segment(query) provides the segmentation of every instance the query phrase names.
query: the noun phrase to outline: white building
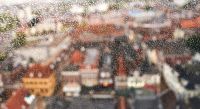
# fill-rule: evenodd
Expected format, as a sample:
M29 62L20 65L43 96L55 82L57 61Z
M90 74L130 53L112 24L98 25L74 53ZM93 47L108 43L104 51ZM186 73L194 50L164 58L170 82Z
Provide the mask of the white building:
M115 89L126 89L127 87L127 76L115 76L114 80L115 78L114 82L115 80Z
M107 3L98 3L98 4L90 6L88 10L88 11L92 13L95 12L104 12L108 10L109 6L109 4Z
M29 6L26 7L22 9L18 10L17 15L18 19L22 22L24 23L30 21L34 16L32 13L32 8Z
M98 85L98 80L99 70L97 69L80 69L81 79L81 81L82 85L83 85L87 87L92 87Z
M62 77L63 87L62 89L64 94L66 95L64 96L71 96L76 97L80 95L81 87L80 82L81 80L79 71L64 71L62 72L61 73Z
M26 30L27 35L31 35L34 36L38 34L47 34L49 31L49 33L54 32L61 32L63 28L63 24L55 18L46 18L46 19L39 23L37 25Z
M16 50L14 50L14 56L15 56L14 60L14 64L16 65L21 64L25 66L27 65L30 58L32 58L34 61L39 62L40 62L47 59L49 56L49 52L47 47L33 47L35 48L31 47L23 47L25 48L20 48Z
M77 5L73 5L71 9L70 10L71 13L78 14L84 13L85 8L83 6Z
M132 87L135 88L142 88L146 85L152 85L156 86L160 84L160 75L156 74L145 74L147 75L139 76L132 76L128 77L127 81L127 85L130 89Z
M92 87L96 85L98 85L98 79L99 71L98 67L99 59L99 50L96 48L86 48L86 53L85 57L86 56L84 61L83 64L83 66L82 64L80 70L79 70L81 75L81 79L82 85L86 86L87 87Z
M33 47L31 46L22 47L13 51L13 54L15 58L14 59L14 65L16 65L21 64L25 66L27 65L30 58L31 58L36 62L41 62L45 60L46 60L52 56L53 56L59 52L63 50L69 49L67 48L69 47L71 43L71 39L68 37L64 38L66 39L61 40L61 42L55 45L53 44L55 40L49 43L45 43L45 41L42 42L42 41L38 44Z

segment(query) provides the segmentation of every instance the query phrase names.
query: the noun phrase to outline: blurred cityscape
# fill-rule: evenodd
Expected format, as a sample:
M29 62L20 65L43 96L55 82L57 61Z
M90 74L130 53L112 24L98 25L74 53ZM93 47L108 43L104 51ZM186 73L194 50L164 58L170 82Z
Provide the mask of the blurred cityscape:
M200 7L200 0L44 0L0 0L0 109L199 109L200 107Z

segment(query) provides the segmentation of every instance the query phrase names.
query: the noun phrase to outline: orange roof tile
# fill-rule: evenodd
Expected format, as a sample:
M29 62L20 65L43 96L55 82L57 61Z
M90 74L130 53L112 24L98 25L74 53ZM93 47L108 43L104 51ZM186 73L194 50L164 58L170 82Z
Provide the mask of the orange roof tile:
M48 78L53 72L49 67L49 66L38 64L34 64L32 65L28 68L27 72L24 77L33 78Z
M18 90L14 92L12 96L6 101L6 107L9 109L22 109L23 105L24 107L25 105L26 109L28 108L28 104L24 101L24 97L28 94L28 91L24 89L18 89Z
M80 26L76 28L75 29L74 31L70 33L71 36L75 36L75 38L78 38L83 32L87 32L92 33L98 36L105 36L103 37L110 36L120 36L124 35L124 28L120 27L118 29L115 25L111 24L100 24L98 25L94 25L82 26L82 27Z
M125 97L120 96L119 99L118 109L126 109L127 107L126 106L126 102Z
M194 20L182 20L180 24L182 28L193 28L197 26Z
M197 17L195 20L198 26L199 28L200 26L200 17Z
M127 71L126 72L127 69L126 68L124 59L122 55L120 55L117 60L118 62L117 74L120 76L125 75L126 75Z
M196 28L200 27L200 17L198 17L194 19L185 20L181 20L180 23L181 27L184 28Z
M72 54L70 60L72 64L76 64L77 65L83 63L84 59L84 54L79 51L80 50L75 50Z

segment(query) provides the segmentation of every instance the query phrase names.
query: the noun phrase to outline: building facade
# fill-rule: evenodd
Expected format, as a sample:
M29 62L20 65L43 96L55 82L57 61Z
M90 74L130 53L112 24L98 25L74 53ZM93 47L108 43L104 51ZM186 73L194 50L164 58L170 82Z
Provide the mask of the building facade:
M4 109L29 109L29 106L25 99L26 95L29 93L28 90L24 89L19 89L17 90L12 92L12 94L10 98L6 101L5 105L2 105L1 108Z
M81 87L80 82L81 78L80 77L80 73L77 71L64 71L60 74L62 74L62 89L65 96L75 96L75 97L80 95Z
M51 96L54 92L54 91L56 84L56 80L55 73L47 66L42 65L38 64L34 64L29 67L27 72L25 76L24 76L22 80L23 82L24 87L29 90L30 90L31 93L39 96Z
M99 65L99 50L95 48L88 48L87 47L86 52L85 58L83 63L80 67L79 71L80 71L81 78L81 82L82 84L83 85L87 87L92 87L98 85L98 81L99 71L98 67Z
M81 79L81 81L82 85L83 85L87 87L92 87L98 85L98 80L99 70L97 69L80 69Z

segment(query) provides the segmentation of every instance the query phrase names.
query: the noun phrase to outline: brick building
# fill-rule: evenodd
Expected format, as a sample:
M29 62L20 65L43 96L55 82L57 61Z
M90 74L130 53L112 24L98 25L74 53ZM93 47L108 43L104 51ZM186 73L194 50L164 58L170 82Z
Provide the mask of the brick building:
M47 66L39 64L32 64L34 65L30 65L30 66L27 71L27 72L23 78L22 80L23 82L24 87L29 90L30 90L30 92L36 95L43 96L51 96L54 92L54 91L56 84L56 79L54 71L53 71Z

